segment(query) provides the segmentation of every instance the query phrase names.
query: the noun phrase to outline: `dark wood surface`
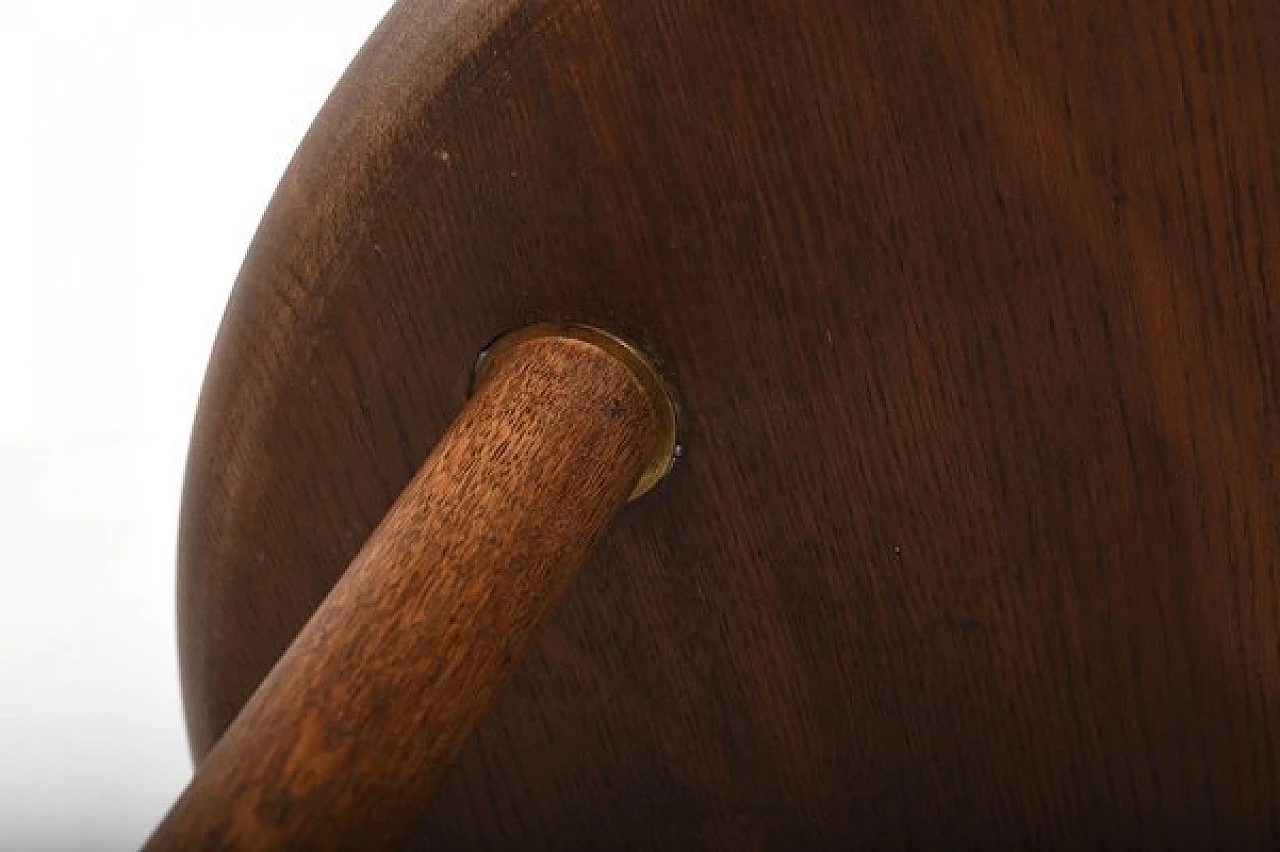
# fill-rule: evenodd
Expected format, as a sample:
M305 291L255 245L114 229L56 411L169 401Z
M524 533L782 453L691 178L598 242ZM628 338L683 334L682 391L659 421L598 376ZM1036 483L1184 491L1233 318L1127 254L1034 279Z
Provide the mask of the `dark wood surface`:
M179 555L183 682L194 752L203 757L355 554L462 403L474 354L503 330L541 319L572 319L620 330L657 358L683 402L684 455L669 479L618 517L424 814L419 839L434 848L1267 848L1280 841L1280 5L1267 0L1083 0L1079 2L730 0L439 1L399 3L339 86L287 174L248 256L210 366L192 449Z
M520 341L503 352L476 393L315 614L201 765L192 782L148 843L147 850L240 849L401 849L417 827L441 778L523 657L524 650L575 574L597 536L633 491L659 443L659 421L648 392L630 366L593 343L559 336Z

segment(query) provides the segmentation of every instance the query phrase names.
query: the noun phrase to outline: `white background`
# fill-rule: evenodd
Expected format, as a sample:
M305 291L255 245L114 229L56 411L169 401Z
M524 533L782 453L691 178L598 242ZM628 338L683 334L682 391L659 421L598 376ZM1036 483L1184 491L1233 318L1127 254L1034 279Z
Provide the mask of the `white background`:
M56 3L0 3L0 850L127 849L140 845L190 775L190 764L181 720L175 642L174 555L182 468L199 385L226 297L258 220L295 147L344 68L389 5L389 0L66 0Z

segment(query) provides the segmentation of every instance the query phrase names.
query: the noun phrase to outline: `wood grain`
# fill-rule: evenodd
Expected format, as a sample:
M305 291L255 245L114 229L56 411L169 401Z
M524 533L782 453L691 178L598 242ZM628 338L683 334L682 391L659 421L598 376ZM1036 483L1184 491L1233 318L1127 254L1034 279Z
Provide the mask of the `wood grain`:
M521 658L523 650L565 588L600 531L628 498L657 443L657 419L646 390L628 366L592 343L561 337L539 337L516 344L491 368L484 383L309 622L199 769L193 781L149 842L147 849L368 849L401 847L419 822L440 779Z
M341 83L292 164L252 246L210 366L192 447L180 561L183 681L194 751L204 756L341 573L461 404L470 356L504 330L547 317L618 328L659 360L683 402L684 454L675 474L613 524L424 814L418 840L430 848L1274 848L1280 844L1280 138L1280 5L1268 0L972 0L650 0L400 2Z

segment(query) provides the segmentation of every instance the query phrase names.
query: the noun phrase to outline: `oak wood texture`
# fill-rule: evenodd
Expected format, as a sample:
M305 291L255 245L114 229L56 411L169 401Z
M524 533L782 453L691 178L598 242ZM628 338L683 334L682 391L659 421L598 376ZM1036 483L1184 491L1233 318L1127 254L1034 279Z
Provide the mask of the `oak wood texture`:
M503 330L550 317L616 328L656 357L683 403L683 457L670 477L612 524L424 814L417 840L429 848L1268 848L1280 843L1280 158L1280 6L1268 0L1079 0L1073 3L922 0L440 1L397 4L337 89L289 169L249 253L211 364L193 441L180 564L183 681L194 751L204 756L361 545L466 396L466 362Z
M631 494L658 442L658 420L649 394L630 366L591 342L563 337L523 339L492 364L482 385L303 630L208 757L147 846L151 850L398 848L412 835L441 777L517 664L530 639L566 586L600 531Z

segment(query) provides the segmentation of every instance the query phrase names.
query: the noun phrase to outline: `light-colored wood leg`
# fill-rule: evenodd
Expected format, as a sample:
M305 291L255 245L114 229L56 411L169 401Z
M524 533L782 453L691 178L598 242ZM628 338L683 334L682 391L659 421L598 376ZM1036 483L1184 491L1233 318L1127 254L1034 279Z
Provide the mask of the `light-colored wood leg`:
M597 536L649 473L665 470L673 437L670 404L642 361L615 341L590 330L562 329L512 336L482 362L482 378L471 400L337 584L201 766L190 785L148 843L151 850L222 848L381 848L401 843L422 818L438 782L523 656L523 651L583 561Z

